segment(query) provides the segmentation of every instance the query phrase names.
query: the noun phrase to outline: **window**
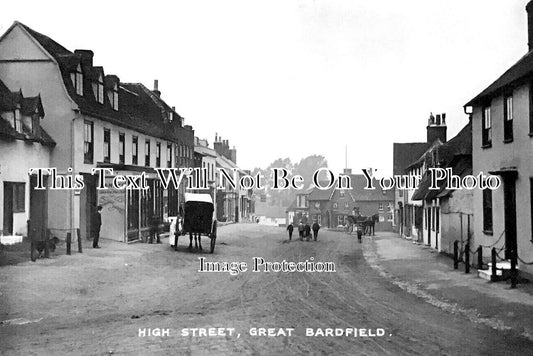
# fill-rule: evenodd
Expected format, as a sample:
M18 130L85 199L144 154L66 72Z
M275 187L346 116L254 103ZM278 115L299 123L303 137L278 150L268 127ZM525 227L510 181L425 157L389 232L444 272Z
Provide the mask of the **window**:
M333 204L333 209L337 209L338 208L338 204L339 203L335 202Z
M512 142L513 140L513 97L511 96L507 96L504 100L504 142Z
M530 136L533 136L533 82L531 82L529 88L529 132Z
M102 75L103 74L99 74L97 81L93 82L92 86L96 101L101 104L105 103L104 102L104 85Z
M345 205L345 209L349 209L349 203L347 202L345 202L344 207Z
M533 243L533 178L530 178L530 206L531 224L531 240Z
M160 167L161 161L161 143L159 142L157 142L156 147L156 167Z
M172 145L171 143L167 143L167 168L172 168Z
M104 129L103 146L103 152L104 158L103 156L104 162L110 162L111 149L110 138L110 130L108 129Z
M19 108L16 108L14 112L14 123L15 123L14 127L17 132L22 133L22 128L21 113Z
M307 200L305 195L298 195L297 198L297 207L301 208L305 208L309 206L308 205Z
M150 166L150 140L147 139L145 142L145 166Z
M492 234L493 230L493 226L492 205L492 190L488 189L484 189L482 198L483 200L483 232Z
M132 139L132 163L133 165L137 165L138 163L138 138L137 136L133 136Z
M78 64L75 71L71 73L71 80L76 93L77 94L81 96L83 95L83 75L82 71L81 66L82 65Z
M118 111L119 107L118 100L118 85L119 84L115 83L112 92L112 101L111 101L113 109L116 111Z
M125 134L123 133L119 133L119 162L120 164L124 164L125 162Z
M344 190L340 190L339 195L340 193L340 197L345 197L345 191Z
M24 212L25 210L25 183L12 183L13 191L13 213Z
M491 124L491 117L490 106L483 108L482 121L482 146L489 147L491 146L492 139Z
M94 141L93 132L93 122L89 121L85 121L84 124L84 163L93 163L93 155L94 151L93 146Z
M338 223L337 225L344 225L344 216L340 215L337 217Z
M379 203L378 204L378 210L382 211L383 209L383 203L381 202Z

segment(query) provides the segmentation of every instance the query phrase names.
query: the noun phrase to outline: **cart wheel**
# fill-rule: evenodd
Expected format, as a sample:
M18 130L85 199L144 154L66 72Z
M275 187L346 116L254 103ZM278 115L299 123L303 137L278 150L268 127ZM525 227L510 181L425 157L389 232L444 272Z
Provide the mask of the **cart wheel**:
M217 223L216 219L213 223L212 230L210 238L211 238L210 249L210 253L213 253L215 248L215 244L217 235Z

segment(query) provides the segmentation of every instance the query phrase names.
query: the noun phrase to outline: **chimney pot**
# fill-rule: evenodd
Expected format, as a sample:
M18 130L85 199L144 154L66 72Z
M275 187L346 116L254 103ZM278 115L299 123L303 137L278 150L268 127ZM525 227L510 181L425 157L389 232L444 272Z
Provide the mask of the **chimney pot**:
M528 23L528 51L531 51L533 48L533 1L530 1L526 6L527 17Z
M158 89L158 81L156 78L154 81L154 91L157 91Z

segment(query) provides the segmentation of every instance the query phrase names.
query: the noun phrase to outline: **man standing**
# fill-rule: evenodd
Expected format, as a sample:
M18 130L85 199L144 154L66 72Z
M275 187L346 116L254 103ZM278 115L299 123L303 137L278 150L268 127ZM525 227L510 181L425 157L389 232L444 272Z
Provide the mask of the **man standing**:
M292 238L292 235L294 228L292 223L291 223L287 226L287 230L289 234L289 240L293 239Z
M100 246L98 246L100 232L101 224L102 224L101 217L101 213L102 207L103 206L99 205L97 207L97 211L94 217L93 222L93 248L100 248Z
M300 240L303 240L304 236L304 226L301 220L300 221L298 226L299 236Z
M315 221L312 226L313 233L314 239L314 241L317 241L318 232L320 228L320 225Z
M310 223L306 223L304 228L305 234L304 234L307 241L310 241L310 234L311 228L309 224Z

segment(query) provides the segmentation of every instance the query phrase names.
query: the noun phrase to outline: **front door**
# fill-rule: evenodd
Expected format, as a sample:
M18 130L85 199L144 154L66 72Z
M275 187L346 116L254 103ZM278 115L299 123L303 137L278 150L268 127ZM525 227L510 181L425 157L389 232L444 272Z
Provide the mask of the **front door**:
M504 221L505 229L505 258L510 260L511 256L511 250L516 251L517 246L516 213L516 182L514 176L503 176L504 192L504 215L505 223Z
M4 182L4 198L3 229L3 235L12 235L13 233L13 184L10 182Z
M30 207L29 211L30 227L29 237L33 240L44 240L47 229L47 189L39 190L34 189L37 184L37 176L33 175L30 178ZM47 187L47 176L43 176L43 185Z

